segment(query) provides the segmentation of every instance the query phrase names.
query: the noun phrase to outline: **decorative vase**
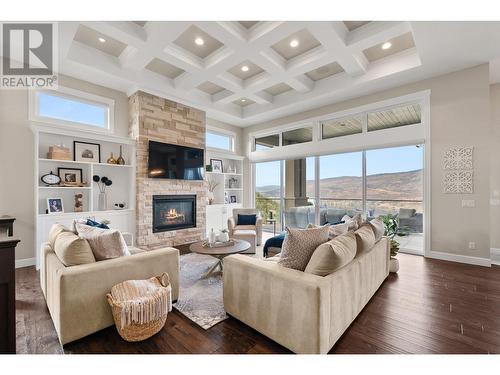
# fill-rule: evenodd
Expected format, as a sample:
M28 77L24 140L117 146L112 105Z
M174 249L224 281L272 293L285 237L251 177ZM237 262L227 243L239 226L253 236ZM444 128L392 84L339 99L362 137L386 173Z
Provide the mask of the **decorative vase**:
M221 242L228 242L229 240L229 235L227 231L224 231L220 233L219 238Z
M117 160L114 157L112 151L111 154L109 158L107 159L107 163L110 164L117 164Z
M209 243L212 244L216 242L216 234L213 228L212 228L209 234Z
M105 192L100 192L98 196L98 210L103 211L107 210L107 196Z
M122 155L122 145L120 145L120 154L118 159L117 160L117 164L120 165L125 165L125 161Z
M211 205L213 204L214 200L214 193L210 191L209 191L207 195L208 200L208 204Z
M389 271L392 273L397 273L399 269L399 263L398 259L394 258L390 258L390 264Z

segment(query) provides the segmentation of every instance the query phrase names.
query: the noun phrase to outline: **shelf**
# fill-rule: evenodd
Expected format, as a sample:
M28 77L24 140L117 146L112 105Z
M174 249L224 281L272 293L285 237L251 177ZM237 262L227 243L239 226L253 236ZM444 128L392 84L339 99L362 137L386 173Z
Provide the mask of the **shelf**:
M225 173L219 172L211 172L207 171L204 173L208 174L219 175L226 175L237 176L241 176L244 174L240 173L231 173L223 172Z
M223 190L230 191L243 191L243 188L226 188Z
M56 186L40 186L37 188L42 189L51 189L70 190L90 190L93 188L91 187L74 187Z
M42 158L37 159L41 162L56 163L62 163L77 164L88 165L99 166L125 168L131 168L134 166L130 165L121 165L115 164L101 163L87 162L83 162L68 160L49 159L43 158Z
M61 216L59 217L68 216L88 216L105 214L107 215L112 214L127 213L131 213L135 211L134 209L125 209L121 210L113 210L97 211L99 210L94 211L74 212L55 213L53 214L38 214L38 217L54 217Z

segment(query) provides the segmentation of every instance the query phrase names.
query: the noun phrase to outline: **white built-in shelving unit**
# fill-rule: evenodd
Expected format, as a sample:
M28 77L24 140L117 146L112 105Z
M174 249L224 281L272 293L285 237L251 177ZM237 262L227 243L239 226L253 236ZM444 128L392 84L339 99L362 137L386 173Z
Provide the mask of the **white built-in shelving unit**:
M219 183L213 193L213 203L207 206L206 213L206 227L208 233L211 229L218 230L227 228L227 219L232 216L232 209L242 207L243 197L244 178L243 173L243 163L244 157L234 154L207 150L206 159L206 163L210 164L211 159L222 160L223 172L206 172L206 177L207 181L213 180ZM231 197L233 197L233 201L231 203Z
M35 244L37 251L36 263L38 268L40 260L40 245L47 240L48 233L53 223L60 223L71 228L74 220L80 218L94 218L99 221L105 219L111 222L111 227L126 232L135 233L135 141L129 138L112 135L49 126L43 125L32 125L35 141L35 190L34 195L36 211L36 235ZM100 144L100 162L85 162L81 161L48 159L47 154L51 145L63 145L71 150L71 156L74 157L73 153L74 141ZM58 168L73 168L82 170L82 180L87 183L85 187L46 186L41 180L42 176L51 172L58 175ZM106 188L107 206L103 209L99 209L98 205L99 195L99 188L92 178L95 175L104 176L113 181L112 185ZM61 198L63 202L64 212L47 214L47 198ZM126 165L107 164L106 161L112 152L115 158L119 157L120 145ZM83 194L83 212L74 212L75 194ZM114 203L125 203L126 207L121 210L115 209Z

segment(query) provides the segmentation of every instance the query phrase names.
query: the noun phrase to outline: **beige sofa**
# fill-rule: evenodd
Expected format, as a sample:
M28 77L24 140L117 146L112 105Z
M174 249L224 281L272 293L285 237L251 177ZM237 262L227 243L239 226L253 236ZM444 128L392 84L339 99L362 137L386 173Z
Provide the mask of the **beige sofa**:
M166 248L150 251L128 248L133 255L87 264L65 267L56 255L49 243L43 243L40 274L41 287L44 295L61 344L66 344L110 326L114 325L111 310L106 300L106 295L114 285L126 280L139 279L146 279L165 272L169 274L172 287L172 299L177 301L179 290L179 251L174 248Z
M283 267L275 262L258 259L241 255L235 255L225 258L223 281L224 306L227 313L296 353L327 353L364 307L389 274L389 263L390 257L389 240L384 237L367 252L362 253L348 264L327 276L323 277Z

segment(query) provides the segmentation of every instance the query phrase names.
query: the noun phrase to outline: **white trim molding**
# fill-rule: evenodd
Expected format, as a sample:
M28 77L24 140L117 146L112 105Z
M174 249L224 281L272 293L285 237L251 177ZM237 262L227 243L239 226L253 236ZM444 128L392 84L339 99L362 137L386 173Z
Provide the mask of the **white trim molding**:
M34 257L32 258L27 258L23 259L15 260L15 269L20 268L32 266L35 266L36 262L36 258Z
M424 255L428 258L436 259L455 262L488 267L491 267L491 259L487 258L476 257L456 254L434 251L430 251Z
M492 248L490 249L491 263L493 265L499 265L500 267L500 248Z

